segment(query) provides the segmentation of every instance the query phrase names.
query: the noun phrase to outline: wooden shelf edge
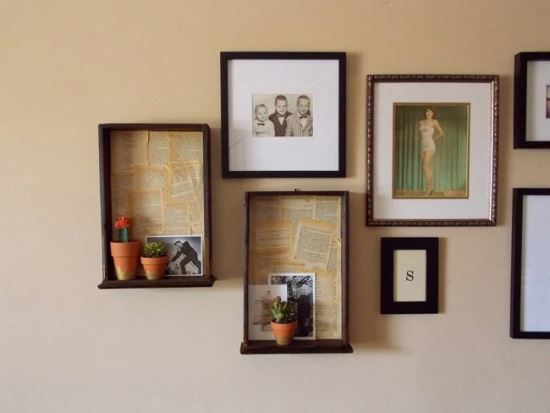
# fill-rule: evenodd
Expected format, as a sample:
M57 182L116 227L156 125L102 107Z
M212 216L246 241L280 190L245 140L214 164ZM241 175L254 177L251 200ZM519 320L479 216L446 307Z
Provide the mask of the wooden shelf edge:
M157 280L149 280L141 278L132 280L127 280L123 281L119 280L103 280L98 286L99 289L109 289L132 288L186 288L211 287L215 284L216 277L212 275L208 276L202 277L180 277L168 278Z
M240 348L240 353L244 355L255 354L294 354L337 353L353 353L353 347L348 343L346 343L342 340L317 340L313 341L298 341L286 346L277 346L275 341L256 341L242 342Z

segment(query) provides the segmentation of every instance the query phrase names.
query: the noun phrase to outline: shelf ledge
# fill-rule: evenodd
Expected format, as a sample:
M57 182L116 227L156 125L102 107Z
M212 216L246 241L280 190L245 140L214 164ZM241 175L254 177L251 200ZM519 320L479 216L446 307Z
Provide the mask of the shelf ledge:
M317 340L296 340L287 346L278 346L274 340L251 340L241 343L240 353L244 355L249 354L294 354L317 353L352 353L353 349L349 343L339 339L321 339Z
M98 286L99 289L139 288L164 288L177 287L181 288L190 287L212 287L216 279L212 274L208 276L203 276L199 277L187 276L164 278L157 280L149 280L143 277L138 277L132 280L103 280Z

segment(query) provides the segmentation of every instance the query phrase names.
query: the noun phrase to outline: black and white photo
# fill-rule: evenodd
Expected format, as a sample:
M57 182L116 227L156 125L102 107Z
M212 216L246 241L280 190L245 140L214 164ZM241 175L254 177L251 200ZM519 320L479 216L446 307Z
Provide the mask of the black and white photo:
M255 137L313 137L313 95L308 93L288 93L284 94L252 94L252 135Z
M274 273L269 275L268 281L270 285L287 285L287 301L294 306L297 315L298 325L295 335L295 339L316 339L316 334L315 323L316 319L315 314L315 273Z
M150 236L146 237L145 242L163 242L166 246L167 253L169 260L166 271L168 276L202 276L203 272L202 243L202 237L197 235L181 235L171 236Z

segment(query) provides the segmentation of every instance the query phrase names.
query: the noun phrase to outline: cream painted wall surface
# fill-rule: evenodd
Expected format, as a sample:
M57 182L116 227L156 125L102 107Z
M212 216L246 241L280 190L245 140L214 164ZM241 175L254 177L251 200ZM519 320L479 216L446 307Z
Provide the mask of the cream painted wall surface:
M512 186L550 186L550 152L542 150L512 150L513 56L517 51L550 50L550 2L501 0L431 1L387 0L167 1L0 0L0 174L3 178L0 218L0 412L274 412L284 410L306 412L545 412L550 410L550 340L510 340L508 333ZM375 73L468 73L501 75L501 117L498 227L491 228L365 228L365 103L366 75ZM212 289L97 290L101 269L97 124L104 122L206 122L212 127L214 270L219 280ZM348 355L241 356L238 351L242 332L243 194L244 190L344 189L351 192L351 335L355 353ZM220 170L220 113L219 52L231 50L347 51L348 55L348 177L344 179L288 179L222 180ZM379 240L381 236L441 236L441 314L385 316L379 314Z

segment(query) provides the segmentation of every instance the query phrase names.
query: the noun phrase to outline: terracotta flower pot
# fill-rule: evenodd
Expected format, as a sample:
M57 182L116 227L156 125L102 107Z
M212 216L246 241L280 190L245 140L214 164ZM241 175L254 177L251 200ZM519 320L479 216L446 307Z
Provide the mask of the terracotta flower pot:
M116 271L117 279L122 280L127 280L134 279L136 275L138 264L138 257L140 253L140 246L138 241L131 241L127 242L111 242L111 254L114 260L114 264Z
M167 264L169 259L168 256L156 257L145 257L141 256L141 263L144 267L146 278L150 280L156 280L161 278L164 276Z
M295 332L297 328L297 321L290 323L276 323L272 321L271 324L272 330L275 336L276 341L277 345L283 346L288 345L292 342Z

